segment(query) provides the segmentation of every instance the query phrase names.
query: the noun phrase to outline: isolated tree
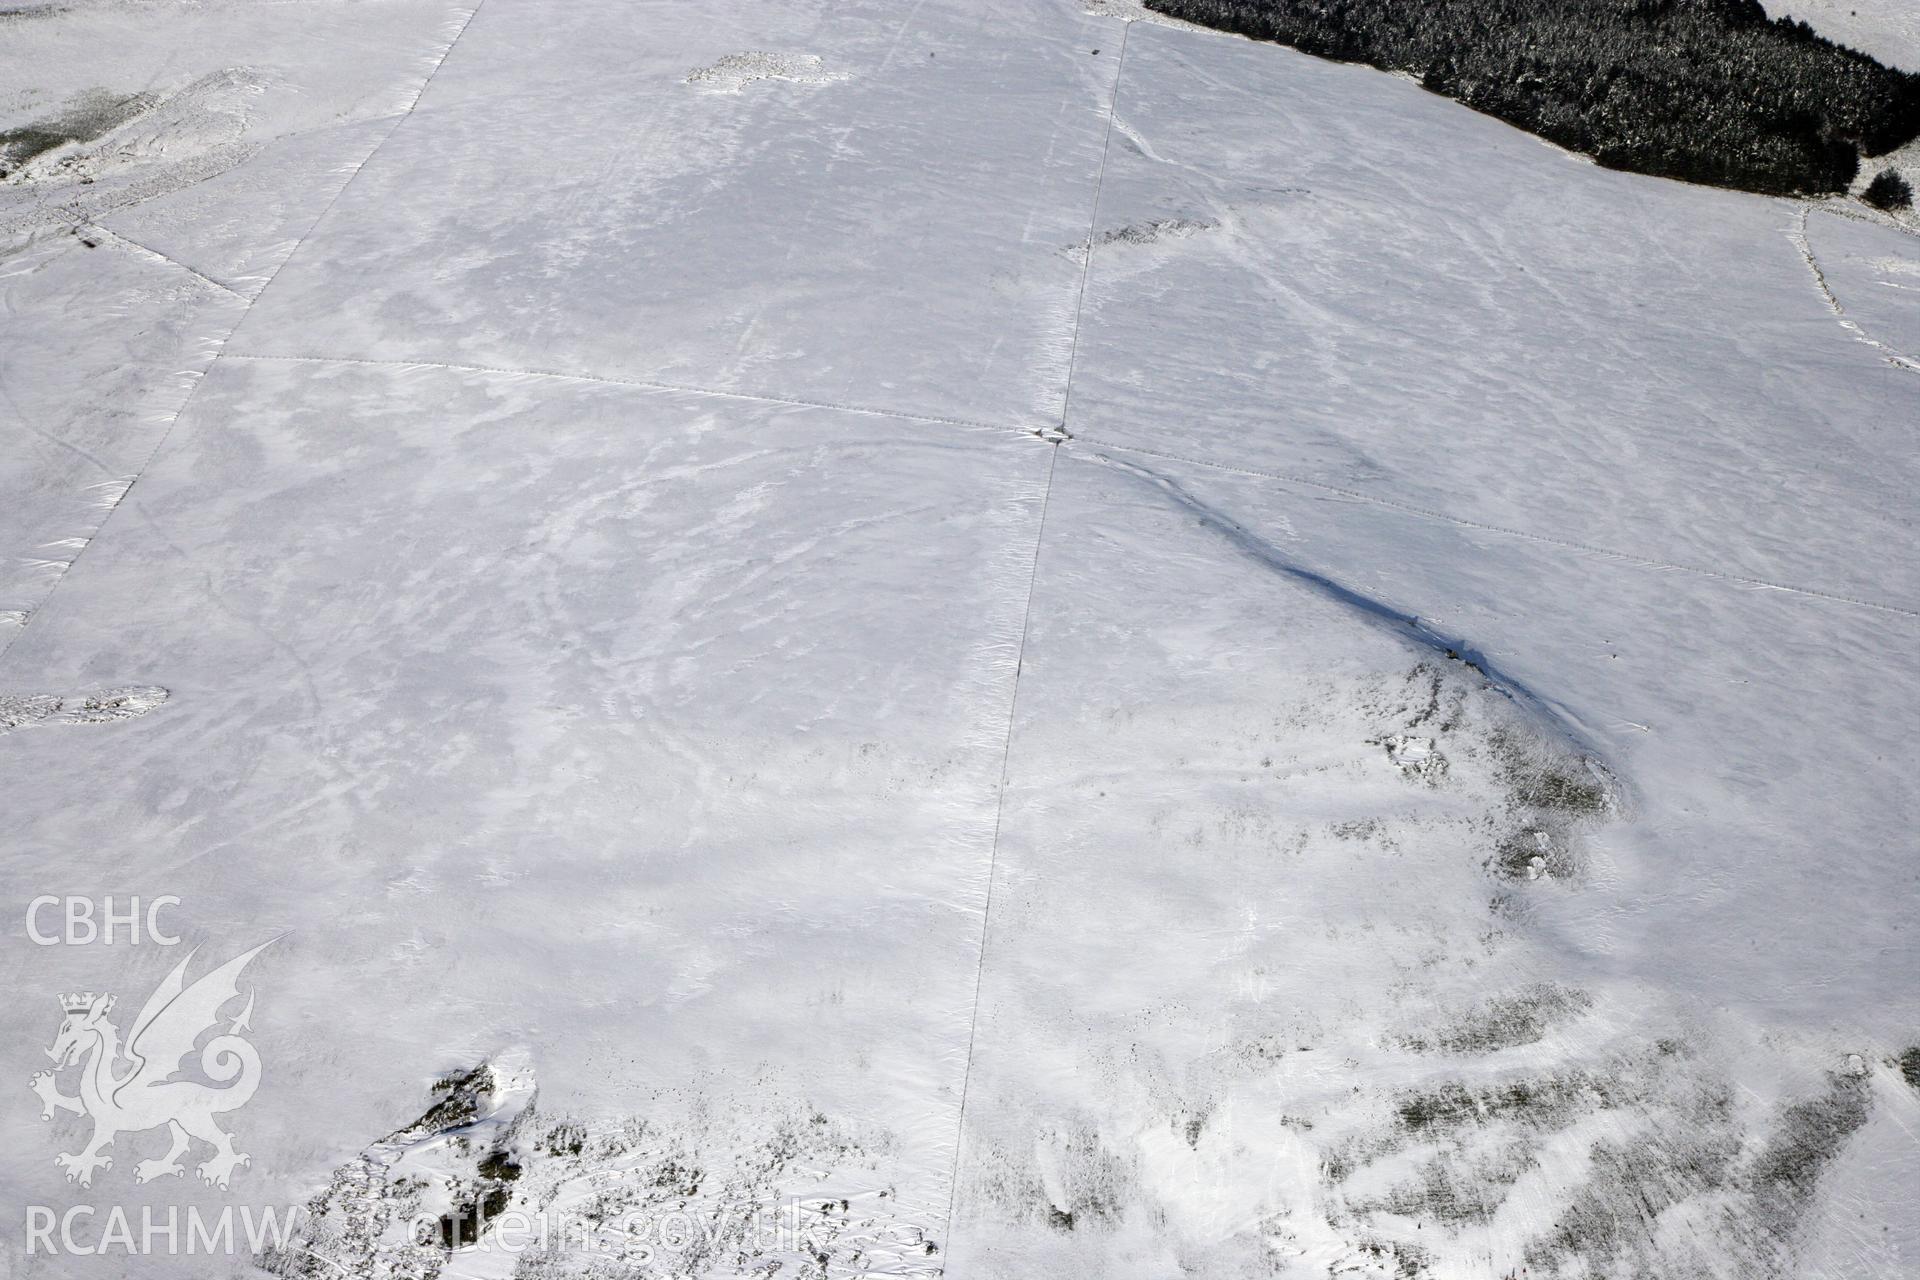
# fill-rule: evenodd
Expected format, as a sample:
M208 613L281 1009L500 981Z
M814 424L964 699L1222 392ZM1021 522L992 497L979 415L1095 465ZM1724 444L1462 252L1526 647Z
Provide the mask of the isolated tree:
M1905 178L1893 169L1886 169L1877 174L1864 191L1861 198L1870 205L1887 211L1904 210L1912 207L1913 195L1911 184Z

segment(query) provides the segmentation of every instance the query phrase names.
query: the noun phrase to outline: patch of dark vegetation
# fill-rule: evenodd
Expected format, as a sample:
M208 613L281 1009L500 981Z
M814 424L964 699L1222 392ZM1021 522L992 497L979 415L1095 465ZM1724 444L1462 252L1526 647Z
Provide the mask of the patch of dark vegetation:
M476 1117L481 1097L492 1083L491 1068L484 1063L469 1072L442 1077L433 1084L432 1093L444 1095L418 1119L414 1127L429 1132L454 1128L468 1123Z
M1583 992L1542 982L1518 992L1488 1000L1450 1025L1432 1033L1405 1037L1400 1043L1414 1052L1441 1052L1465 1054L1484 1054L1535 1043L1542 1040L1551 1026L1587 1011L1593 1000Z
M1770 194L1844 193L1858 172L1860 155L1885 155L1920 134L1920 78L1824 39L1802 21L1768 18L1759 0L1146 0L1147 7L1183 19L1294 47L1308 53L1417 75L1427 88L1617 169Z
M1812 1195L1818 1177L1846 1141L1868 1119L1869 1095L1861 1078L1836 1078L1827 1094L1789 1107L1773 1140L1756 1161L1752 1173L1754 1194L1760 1206L1773 1220L1784 1222L1796 1218Z
M1514 793L1515 799L1531 807L1576 815L1593 815L1603 812L1606 806L1606 792L1598 782L1590 778L1581 778L1555 767L1549 766L1517 774Z
M1431 1263L1431 1255L1429 1251L1403 1241L1364 1240L1357 1242L1358 1252L1368 1259L1375 1273L1382 1273L1390 1266L1395 1280L1414 1280L1427 1273Z
M1465 715L1465 693L1458 685L1447 681L1441 671L1428 662L1417 663L1405 678L1402 693L1403 700L1396 710L1405 717L1404 726L1408 731L1429 724L1442 733L1449 733L1460 727Z
M158 100L147 93L119 96L96 90L79 98L63 113L55 117L9 129L0 129L0 176L13 171L42 154L71 143L92 141L150 109Z
M1439 715L1443 682L1441 674L1428 663L1420 662L1407 676L1405 682L1406 702L1401 709L1406 716L1406 728L1416 728L1434 719Z
M587 1134L583 1125L572 1121L560 1121L554 1123L542 1138L542 1148L546 1154L554 1156L579 1155L584 1150Z
M1558 1127L1591 1108L1609 1103L1608 1091L1599 1081L1580 1075L1520 1079L1475 1089L1453 1081L1432 1089L1403 1094L1395 1108L1399 1126L1412 1133L1427 1134L1502 1119L1516 1119L1540 1128Z
M1182 218L1168 218L1132 224L1109 230L1098 237L1096 245L1109 246L1117 244L1151 244L1168 238L1183 239L1214 228L1216 223Z
M1528 1266L1558 1273L1560 1260L1575 1258L1598 1274L1652 1274L1661 1260L1653 1255L1652 1225L1664 1211L1698 1194L1717 1190L1729 1184L1740 1143L1730 1132L1701 1136L1685 1132L1643 1133L1631 1141L1601 1140L1590 1149L1587 1181L1555 1221L1550 1233L1528 1246ZM1612 1265L1625 1257L1631 1264L1625 1267Z
M480 1177L491 1181L506 1182L517 1180L521 1173L521 1167L507 1151L495 1151L490 1153L479 1162L477 1170Z
M1093 1124L1080 1119L1045 1134L1032 1147L1038 1161L1018 1170L1018 1188L1011 1200L1024 1215L1031 1215L1050 1228L1062 1232L1096 1230L1119 1219L1134 1191L1129 1166L1105 1145Z
M508 1208L523 1171L516 1135L536 1114L531 1091L514 1097L522 1083L489 1062L446 1075L431 1084L432 1104L415 1122L397 1130L335 1171L329 1185L309 1200L299 1238L262 1249L253 1260L264 1272L300 1280L321 1280L325 1277L408 1275L426 1279L441 1274L446 1250L475 1243ZM446 1162L432 1174L392 1175L393 1152L423 1143L445 1144L435 1160ZM431 1190L444 1185L446 1198L427 1209L422 1199ZM405 1223L405 1244L394 1245L387 1230ZM429 1228L417 1233L416 1222Z
M1888 169L1878 173L1862 193L1861 199L1871 206L1887 211L1898 211L1910 208L1913 202L1912 186L1903 176L1894 170Z
M0 163L11 169L41 154L73 140L68 136L44 125L28 125L13 129L0 130Z
M1397 1185L1375 1204L1356 1206L1364 1211L1379 1210L1410 1218L1435 1220L1454 1227L1490 1222L1514 1182L1533 1164L1531 1157L1517 1156L1500 1166L1463 1165L1454 1156L1424 1160L1413 1180Z
M1510 728L1501 728L1489 740L1514 801L1523 806L1576 818L1602 815L1608 808L1609 792L1599 767L1590 759L1562 751L1543 751L1539 745L1526 742Z
M442 1215L439 1221L439 1238L442 1249L472 1244L478 1241L488 1221L495 1219L506 1210L511 1195L505 1187L496 1186L488 1188L450 1213Z
M1604 770L1591 759L1529 740L1507 727L1490 736L1490 746L1519 822L1502 837L1485 865L1496 877L1509 880L1568 879L1578 875L1582 865L1580 830L1587 821L1605 816L1614 807L1613 792Z
M1742 1160L1743 1147L1727 1098L1708 1092L1680 1111L1673 1123L1655 1126L1625 1139L1603 1140L1591 1148L1587 1180L1557 1216L1551 1229L1527 1248L1528 1266L1550 1274L1662 1275L1673 1260L1663 1255L1651 1227L1667 1210L1690 1200L1714 1206L1713 1212L1739 1227L1719 1245L1747 1256L1733 1258L1729 1275L1786 1276L1779 1266L1812 1198L1818 1177L1868 1115L1868 1095L1861 1078L1836 1077L1826 1094L1787 1108L1768 1142L1752 1160Z
M1897 1060L1903 1079L1910 1086L1920 1090L1920 1045L1906 1049Z
M1500 841L1487 865L1499 877L1512 880L1531 880L1545 877L1564 879L1573 875L1578 869L1573 853L1564 839L1545 829L1529 827L1510 833Z
M1448 1232L1512 1222L1515 1198L1530 1170L1546 1167L1555 1183L1577 1167L1564 1162L1570 1144L1580 1149L1579 1182L1555 1193L1543 1216L1537 1188L1527 1196L1521 1274L1610 1278L1720 1275L1789 1280L1800 1275L1798 1248L1824 1177L1870 1116L1872 1075L1855 1056L1823 1088L1761 1119L1742 1100L1752 1095L1707 1070L1684 1041L1662 1038L1599 1069L1548 1073L1487 1085L1461 1080L1398 1093L1386 1124L1359 1131L1322 1157L1325 1178L1342 1186L1336 1227L1401 1231L1421 1222Z
M652 1171L650 1182L653 1187L671 1198L688 1199L698 1195L706 1176L703 1168L671 1158L661 1161Z

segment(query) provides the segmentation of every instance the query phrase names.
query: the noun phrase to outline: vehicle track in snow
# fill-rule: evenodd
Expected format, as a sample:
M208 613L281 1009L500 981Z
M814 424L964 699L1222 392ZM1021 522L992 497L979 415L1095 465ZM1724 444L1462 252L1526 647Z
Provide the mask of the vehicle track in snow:
M1920 374L1920 360L1908 355L1877 339L1848 315L1844 305L1833 290L1812 248L1808 230L1812 205L1801 204L1789 235L1806 266L1821 297L1842 328L1858 341L1880 352L1889 365Z
M1655 556L1478 521L1402 500L1299 475L1214 460L1183 453L1077 435L1056 424L999 423L905 410L601 375L424 360L387 360L358 357L254 354L229 351L224 358L239 361L352 365L380 368L426 368L591 383L746 402L823 409L993 433L1036 437L1048 443L1089 450L1096 457L1101 449L1156 458L1308 488L1451 525L1600 556L1641 567L1674 572L1920 619L1920 609L1708 566L1688 564Z
M895 409L765 393L732 390L652 380L534 368L524 368L427 360L377 359L364 357L260 354L231 351L226 358L240 361L328 364L393 368L426 368L589 383L635 388L662 393L690 395L772 405L825 409L1002 434L1031 434L1040 428Z
M91 234L122 244L140 256L181 270L209 286L247 302L247 295L191 266L92 220L63 211L63 216L70 222L76 234Z
M944 1235L949 1242L953 1237L953 1219L964 1140L966 1114L987 958L993 897L1017 716L1020 678L1023 667L1046 532L1046 521L1059 455L1058 440L1051 449L1021 625L1007 713L1007 725L996 788L995 815L987 870L975 980L970 1007L969 1029L957 1115Z
M1124 71L1127 44L1132 22L1124 23L1109 106L1107 124L1089 219L1086 254L1075 305L1073 330L1058 429L1028 428L1051 446L1014 668L1000 770L996 788L995 815L981 916L981 929L960 1096L957 1109L944 1234L951 1245L965 1135L965 1123L989 943L994 889L1017 716L1020 682L1046 534L1046 523L1061 446L1071 439L1066 426L1071 400L1072 379L1095 245L1101 195L1107 170L1114 120Z
M1059 425L1065 431L1071 407L1071 395L1080 335L1083 326L1085 301L1096 245L1100 205L1111 147L1111 143L1132 23L1128 20L1124 25L1109 108L1100 164L1097 175L1080 282L1075 305L1074 322Z

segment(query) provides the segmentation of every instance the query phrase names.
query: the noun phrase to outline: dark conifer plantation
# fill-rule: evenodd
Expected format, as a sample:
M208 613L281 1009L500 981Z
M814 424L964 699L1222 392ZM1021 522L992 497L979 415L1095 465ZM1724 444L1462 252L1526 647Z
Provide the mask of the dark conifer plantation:
M1428 88L1619 169L1773 194L1844 192L1858 171L1861 156L1883 155L1920 134L1920 79L1818 36L1803 21L1768 19L1758 0L1145 0L1150 8L1191 21L1293 46L1311 54L1417 74Z

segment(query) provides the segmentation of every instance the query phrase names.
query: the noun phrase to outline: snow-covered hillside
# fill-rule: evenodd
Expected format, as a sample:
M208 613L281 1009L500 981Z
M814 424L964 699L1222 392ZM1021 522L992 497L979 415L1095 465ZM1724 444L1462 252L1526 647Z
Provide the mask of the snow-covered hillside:
M1920 1097L1915 786L1920 245L1911 226L1842 200L1808 206L1606 172L1395 78L1077 0L770 2L90 1L0 11L0 131L22 155L0 184L0 866L6 897L0 1276L693 1276L1900 1277L1920 1275ZM215 1119L249 1161L227 1169L197 1132L170 1172L167 1122L203 1102L140 1106L160 1040L135 1034L149 998L272 940L196 1027L251 1047L185 1057L191 1099L238 1078L253 1096ZM279 1208L291 1231L193 1254L142 1221ZM136 896L177 946L96 936ZM81 1087L109 1025L128 1053L97 1095Z
M1870 53L1885 63L1909 70L1920 70L1920 10L1902 0L1762 0L1769 16L1791 16L1805 21L1828 38Z

